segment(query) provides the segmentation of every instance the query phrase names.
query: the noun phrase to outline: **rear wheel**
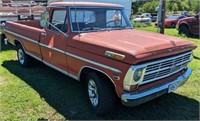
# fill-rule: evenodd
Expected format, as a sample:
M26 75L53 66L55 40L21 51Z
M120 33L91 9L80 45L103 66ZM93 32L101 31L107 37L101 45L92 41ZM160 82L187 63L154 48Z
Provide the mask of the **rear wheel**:
M111 80L109 80L102 75L95 72L89 72L89 73L86 78L86 85L88 97L89 102L91 106L95 112L96 114L100 115L104 115L104 114L112 112L115 109L116 105L116 95L110 83L108 82Z
M179 30L179 34L185 34L186 36L190 36L190 32L188 27L186 26L181 26Z
M21 66L25 67L29 66L30 62L30 56L26 54L22 46L20 44L18 45L17 46L17 53L18 61Z

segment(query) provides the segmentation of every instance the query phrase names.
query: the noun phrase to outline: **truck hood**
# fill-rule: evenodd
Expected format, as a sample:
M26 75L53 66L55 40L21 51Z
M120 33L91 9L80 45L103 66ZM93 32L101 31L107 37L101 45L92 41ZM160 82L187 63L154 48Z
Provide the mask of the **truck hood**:
M98 32L82 33L73 37L73 46L79 49L103 56L108 57L104 55L106 51L109 51L120 54L125 55L125 57L123 60L119 60L117 61L122 61L126 63L133 64L153 59L171 55L191 50L197 47L196 46L195 44L189 41L174 37L160 34L143 31L137 30L132 30L128 29L130 30L120 30L104 31Z

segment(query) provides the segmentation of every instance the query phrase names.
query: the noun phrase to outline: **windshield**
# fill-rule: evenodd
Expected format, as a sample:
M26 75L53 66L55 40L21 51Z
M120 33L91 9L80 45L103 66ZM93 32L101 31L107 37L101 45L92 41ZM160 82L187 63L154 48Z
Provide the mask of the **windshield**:
M120 8L121 9L105 8L87 8L83 7L85 8L70 8L71 19L71 23L72 31L75 32L85 32L96 31L109 30L124 29L128 29L132 28L132 26L130 22L125 15L124 11Z

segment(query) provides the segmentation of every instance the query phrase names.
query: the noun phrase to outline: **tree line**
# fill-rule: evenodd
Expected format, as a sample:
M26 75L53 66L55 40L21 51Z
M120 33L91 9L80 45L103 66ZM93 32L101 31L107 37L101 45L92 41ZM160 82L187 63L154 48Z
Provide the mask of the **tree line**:
M166 0L166 12L169 13L178 13L180 11L189 11L191 13L196 14L194 13L199 13L200 11L200 0ZM132 6L133 14L140 14L145 12L148 13L156 13L155 8L159 5L159 1L161 0L137 0L136 2L132 3Z

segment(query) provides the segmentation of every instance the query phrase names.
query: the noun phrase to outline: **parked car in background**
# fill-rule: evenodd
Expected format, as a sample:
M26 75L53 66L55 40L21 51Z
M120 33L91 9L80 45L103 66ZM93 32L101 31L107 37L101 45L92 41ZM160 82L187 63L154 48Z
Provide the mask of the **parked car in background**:
M146 18L150 18L151 20L151 22L155 22L157 19L157 14L155 13L143 13L142 16L144 16Z
M177 28L179 32L179 34L186 34L184 35L188 36L192 34L195 35L199 35L199 28L200 30L199 26L199 22L200 20L199 16L200 14L197 14L197 15L193 17L189 17L182 19L178 22L178 24Z
M150 18L152 18L151 14L149 13L143 13L142 16Z
M147 24L151 24L151 18L143 16L144 15L136 15L134 19L133 18L133 22L138 22Z
M181 15L172 15L168 17L165 19L165 27L168 27L175 28L179 20L184 18L187 16ZM158 23L158 22L156 20L155 25L156 27Z

